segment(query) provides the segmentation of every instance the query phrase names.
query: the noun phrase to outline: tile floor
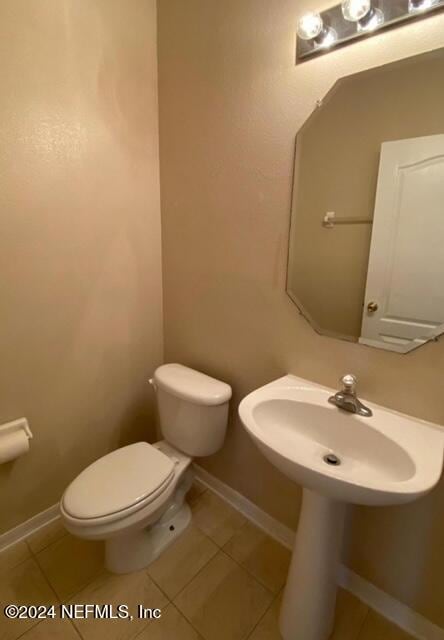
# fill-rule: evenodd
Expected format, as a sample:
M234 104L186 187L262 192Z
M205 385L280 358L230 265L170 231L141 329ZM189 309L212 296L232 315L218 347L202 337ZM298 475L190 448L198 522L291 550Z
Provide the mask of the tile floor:
M66 533L58 520L0 555L0 603L33 604L65 603L126 604L135 612L137 604L162 609L162 619L154 621L138 620L78 620L74 622L60 619L37 622L22 620L8 621L0 611L0 640L132 640L280 640L277 623L280 600L290 556L289 552L259 530L214 494L196 485L187 496L193 511L193 523L168 550L146 570L123 576L111 575L103 569L103 544L76 539ZM408 640L409 636L376 614L347 592L339 591L336 626L331 640Z

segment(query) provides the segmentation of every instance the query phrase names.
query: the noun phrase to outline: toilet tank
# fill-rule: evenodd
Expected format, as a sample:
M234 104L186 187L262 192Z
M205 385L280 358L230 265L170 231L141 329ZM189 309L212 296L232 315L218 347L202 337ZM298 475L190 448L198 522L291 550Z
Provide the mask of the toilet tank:
M213 454L223 446L227 426L229 401L232 394L231 387L227 384L194 370L179 364L167 364L161 366L155 371L153 382L155 386L160 424L160 428L164 439L179 450L192 457L203 457Z

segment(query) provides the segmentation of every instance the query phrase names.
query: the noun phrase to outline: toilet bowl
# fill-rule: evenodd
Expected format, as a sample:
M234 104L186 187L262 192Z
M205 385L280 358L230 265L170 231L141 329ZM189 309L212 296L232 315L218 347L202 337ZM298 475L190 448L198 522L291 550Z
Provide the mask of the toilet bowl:
M165 439L152 445L145 442L139 442L119 449L99 459L84 470L67 488L60 503L61 516L67 530L81 538L105 541L105 561L107 569L114 573L127 573L147 567L187 527L191 519L191 512L184 499L193 481L191 464L194 457L210 455L222 447L225 437L231 388L225 383L178 364L167 364L157 369L151 382L156 392L160 428Z

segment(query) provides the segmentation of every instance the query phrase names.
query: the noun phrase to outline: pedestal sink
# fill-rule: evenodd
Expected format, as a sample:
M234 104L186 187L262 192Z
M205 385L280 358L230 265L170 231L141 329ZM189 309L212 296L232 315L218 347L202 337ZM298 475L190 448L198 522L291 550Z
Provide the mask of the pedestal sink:
M429 492L437 483L442 473L444 444L444 428L367 403L373 412L373 417L363 417L338 409L327 401L336 391L291 375L287 375L249 394L240 404L239 413L244 426L266 458L291 479L303 487L303 500L298 529L280 615L280 629L284 640L327 640L333 629L336 594L336 577L341 547L346 503L367 505L392 505L410 502Z

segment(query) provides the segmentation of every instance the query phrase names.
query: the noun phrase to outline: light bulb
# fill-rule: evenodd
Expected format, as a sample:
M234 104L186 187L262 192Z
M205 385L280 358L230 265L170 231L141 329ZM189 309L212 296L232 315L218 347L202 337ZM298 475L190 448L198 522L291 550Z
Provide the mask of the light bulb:
M322 17L319 13L311 12L303 15L299 21L297 33L300 38L307 41L311 41L315 48L327 48L333 45L337 40L337 34L335 30L324 25Z
M409 12L411 13L425 11L429 9L438 4L439 0L409 0Z
M344 0L342 3L342 12L345 20L357 23L357 30L360 32L366 32L374 30L384 23L384 13L379 9L373 8L371 0Z
M372 5L371 0L344 0L342 3L342 10L343 16L345 20L353 22L357 22L363 19L371 11Z
M301 17L298 23L298 27L297 32L299 37L304 40L311 40L316 38L322 33L323 29L323 22L322 18L319 13L313 12L308 12Z

